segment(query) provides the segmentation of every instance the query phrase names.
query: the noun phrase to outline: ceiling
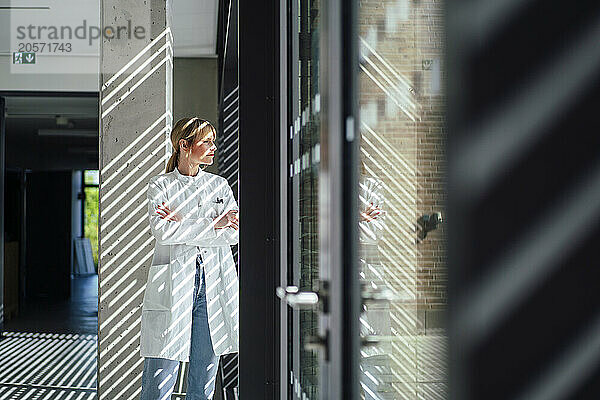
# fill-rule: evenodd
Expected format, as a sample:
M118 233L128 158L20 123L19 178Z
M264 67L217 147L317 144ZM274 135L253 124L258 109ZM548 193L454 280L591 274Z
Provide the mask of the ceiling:
M199 57L216 56L217 24L218 4L217 0L174 0L172 3L172 29L174 44L174 57Z
M98 112L99 106L97 97L56 97L34 96L7 96L6 101L6 165L7 169L16 168L23 168L33 170L98 169L98 136L93 137L43 136L38 135L38 129L64 129L57 123L56 116L66 117L74 129L89 131L98 131Z

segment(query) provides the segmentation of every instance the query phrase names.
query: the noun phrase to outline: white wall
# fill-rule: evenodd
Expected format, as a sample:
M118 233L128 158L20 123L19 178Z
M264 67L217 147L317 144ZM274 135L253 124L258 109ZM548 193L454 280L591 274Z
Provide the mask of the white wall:
M56 56L46 52L37 55L36 65L13 65L12 60L12 52L18 50L18 42L36 42L31 39L18 39L18 26L68 26L74 29L82 24L85 18L88 26L92 25L101 28L116 24L115 20L100 22L100 3L96 0L47 0L44 4L50 6L51 10L0 10L0 91L26 91L95 92L99 91L99 41L95 40L92 45L86 40L71 39L75 51ZM172 3L172 17L173 53L175 57L210 57L216 55L217 15L218 4L216 0L178 0ZM139 2L135 12L130 13L124 5L122 9L126 17L119 23L122 27L131 19L133 29L137 26L145 28L146 36L150 30L150 2ZM142 50L147 41L130 39L120 44L113 40L113 45L128 47L134 55ZM105 73L117 72L112 70L108 71L106 62L103 67ZM15 71L35 71L35 73L15 73ZM48 73L51 69L55 73Z
M216 58L174 58L173 73L173 105L174 123L179 119L183 117L191 117L196 116L209 121L218 129L218 92L217 94L218 78L217 71L218 67ZM218 170L217 166L219 153L218 150L213 164L207 168L208 172L216 173Z
M42 55L38 55L36 65L26 65L20 66L12 64L12 52L18 50L18 43L22 41L17 36L17 26L25 26L29 23L38 26L48 25L57 26L66 25L75 27L84 19L90 24L99 25L99 2L90 0L81 0L78 4L76 11L64 14L62 8L68 8L73 11L72 6L73 0L60 1L56 0L48 0L48 4L53 10L3 10L0 14L0 90L7 91L26 91L97 92L99 88L98 70L99 58L87 55L73 58L74 52L66 59L63 54L61 59L47 52ZM97 40L94 46L76 47L76 53L98 53ZM65 69L64 73L48 73L48 71L57 68ZM14 73L19 67L23 70L36 71L35 73ZM13 6L20 5L13 1L3 5ZM23 39L22 42L36 42L31 39ZM75 73L84 69L87 73ZM78 40L72 39L72 46ZM72 71L67 72L70 66ZM29 6L38 4L26 4ZM84 68L81 63L86 64Z

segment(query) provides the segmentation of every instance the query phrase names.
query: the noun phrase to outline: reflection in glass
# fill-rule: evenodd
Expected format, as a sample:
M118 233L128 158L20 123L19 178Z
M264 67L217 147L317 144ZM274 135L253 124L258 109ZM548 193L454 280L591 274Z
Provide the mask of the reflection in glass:
M361 176L359 185L360 222L360 272L364 302L361 323L362 340L360 381L363 399L443 399L446 395L446 337L443 314L446 308L446 279L443 228L419 240L419 220L424 215L442 211L444 171L443 156L443 94L441 89L443 48L442 4L438 1L385 0L378 2L359 1L359 39L360 130Z
M92 250L92 254L96 270L98 265L98 226L99 204L99 170L85 170L84 175L84 236L89 238Z
M319 40L320 4L319 0L299 0L298 39L299 46L298 73L298 114L296 122L297 132L293 139L297 172L298 208L298 219L299 231L297 249L299 253L299 291L312 292L319 290L319 229L318 225L319 213L319 179L319 144L320 140L319 85ZM301 398L319 399L319 352L304 348L310 339L318 335L318 310L300 310L299 315L299 391Z
M361 352L361 382L365 391L372 393L392 390L388 383L382 380L381 376L385 373L389 374L391 362L390 356L392 352L391 342L385 339L391 337L391 324L390 301L384 296L391 292L382 273L381 259L379 249L379 243L384 232L385 224L385 209L384 188L381 180L367 176L363 163L359 185L359 209L360 213L359 232L360 244L359 248L360 268L360 273L364 303L360 320L360 330L362 338L370 338L372 342L364 345Z

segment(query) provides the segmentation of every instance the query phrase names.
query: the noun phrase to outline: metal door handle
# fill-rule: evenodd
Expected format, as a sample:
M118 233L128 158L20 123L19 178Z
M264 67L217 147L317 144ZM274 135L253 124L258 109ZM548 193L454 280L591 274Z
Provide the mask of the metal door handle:
M380 344L391 343L400 339L397 335L360 335L360 343L362 347L370 346L374 346Z
M279 298L284 301L294 309L311 309L315 307L319 302L319 297L317 293L313 292L299 292L298 287L294 286L287 286L286 288L280 287L276 288L276 293Z
M396 295L392 291L388 289L380 290L367 289L362 290L362 296L363 302L382 302L398 300L401 298Z
M381 343L381 340L376 336L370 335L366 335L368 336L361 336L360 339L360 343L361 347L375 346Z
M387 288L381 289L375 289L366 283L361 283L361 296L363 303L387 302L394 301L414 301L414 299L409 298L401 296L391 290Z

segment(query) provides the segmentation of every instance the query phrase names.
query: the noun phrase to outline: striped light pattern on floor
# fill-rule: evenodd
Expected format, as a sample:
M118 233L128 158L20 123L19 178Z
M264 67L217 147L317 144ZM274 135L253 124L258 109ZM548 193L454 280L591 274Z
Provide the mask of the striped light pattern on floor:
M71 399L75 400L96 398L97 342L97 335L21 332L4 332L0 342L0 399L4 400L15 399L60 399L64 400Z
M412 365L416 371L416 375L405 376L398 370L402 365L402 361L395 357L393 353L388 354L390 360L385 361L386 355L382 354L378 361L368 366L362 360L360 384L363 390L359 399L382 400L411 399L422 400L447 400L448 364L448 339L444 329L429 329L427 334L421 335L408 335L403 337L395 336L376 336L383 341L390 341L394 343L410 341L412 345L416 350L417 357L411 360L411 364L405 361L405 365ZM374 385L368 383L369 379L376 381Z
M0 385L0 399L5 400L14 400L21 399L42 400L87 400L96 399L96 392L87 392L74 390L64 389L37 388L22 386L6 386Z
M417 380L417 398L420 400L444 400L448 398L447 389L448 375L448 339L444 329L429 329L427 335L419 335L417 338L417 347L418 351L417 366L418 375Z

